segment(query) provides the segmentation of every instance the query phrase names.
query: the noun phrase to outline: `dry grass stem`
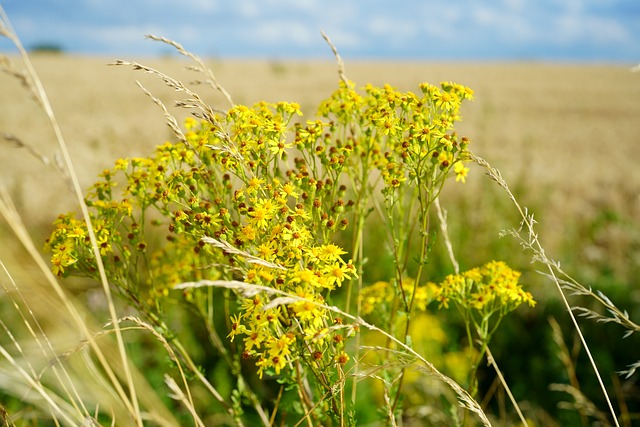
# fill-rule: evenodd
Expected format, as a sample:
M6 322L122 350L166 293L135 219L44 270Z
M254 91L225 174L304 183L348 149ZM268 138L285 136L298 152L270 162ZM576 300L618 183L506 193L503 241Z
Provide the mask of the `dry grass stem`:
M65 290L62 288L57 280L42 258L39 251L35 246L29 235L26 227L22 222L19 214L11 202L10 197L4 187L0 186L0 213L4 218L36 264L38 268L45 276L48 282L70 315L79 331L81 331L88 341L113 385L125 404L128 405L130 410L134 409L129 403L129 399L104 355L93 338L84 315L80 313Z
M211 394L225 409L230 416L233 417L233 411L215 387L202 374L196 365L191 359L188 353L178 341L174 340L172 346L167 340L156 328L149 324L134 316L127 316L117 320L120 323L126 321L135 323L139 329L143 329L149 332L162 344L170 358L176 365L179 371L184 386L186 391L186 397L190 406L195 407L184 370L182 368L183 364L187 366L189 370L207 389ZM262 408L254 401L256 410L264 421L266 417ZM178 353L172 348L176 347ZM104 326L112 325L110 323Z
M80 414L87 414L88 412L80 395L68 371L62 363L62 358L58 356L51 341L45 332L40 322L35 314L30 307L19 287L2 261L0 261L0 265L8 278L11 284L12 289L8 289L3 280L2 285L5 292L12 304L43 356L51 360L49 364L57 381L61 386L68 399ZM39 382L45 372L37 374L31 364L29 359L20 347L19 342L15 339L7 326L0 320L5 331L15 346L19 353L25 356L24 360L31 371L31 375ZM18 296L18 300L14 298L14 294Z
M284 270L286 269L283 266L273 263L267 261L258 257L256 257L244 251L242 251L234 247L227 242L222 240L219 240L206 236L201 239L204 243L210 244L215 247L221 249L225 252L231 254L237 255L243 257L249 263L263 266L269 268Z
M43 386L33 375L29 374L11 354L2 346L0 346L0 353L4 358L12 366L11 378L5 378L2 380L9 384L14 384L16 389L23 388L22 395L27 396L31 390L35 391L42 400L46 402L48 409L54 414L54 419L58 416L70 425L77 424L83 417L81 413L79 417L73 405L69 404L50 390ZM36 406L40 406L37 400L31 400Z
M584 395L579 389L567 384L552 384L548 387L553 391L564 392L573 398L575 402L559 402L557 407L571 411L575 411L579 410L589 417L595 418L598 420L598 424L604 426L609 426L612 424L607 420L607 415L598 409L595 404Z
M456 259L451 242L448 231L447 220L447 211L441 207L440 203L439 198L435 198L434 204L439 221L440 228L447 252L454 269L455 274L459 274L460 271L459 264Z
M580 390L578 378L576 374L574 361L564 339L559 323L554 318L550 318L549 323L551 327L553 339L558 348L558 352L557 356L563 364L567 373L571 387L576 390ZM585 412L583 408L577 408L577 411L581 419L583 425L587 425L587 420Z
M146 37L152 40L161 42L172 46L181 54L189 58L198 64L197 68L191 65L188 69L204 74L208 78L204 83L208 84L223 95L231 108L235 105L230 95L217 80L210 68L206 66L200 57L188 51L178 42L159 36L148 34ZM203 82L195 81L194 84L200 84Z
M68 173L63 165L58 152L55 153L54 160L52 161L45 155L31 145L26 143L21 139L15 135L7 132L0 133L0 138L13 145L15 148L28 150L29 154L38 160L47 167L51 167L58 173L59 173L65 183L72 189L72 184Z
M10 417L4 406L0 403L0 416L4 426L11 427L15 427L15 425L10 419Z
M136 81L137 84L144 93L157 105L162 109L168 125L178 140L184 143L187 143L187 140L181 128L176 119L168 110L162 101L158 98L154 96L138 81Z
M194 113L196 116L204 119L220 128L215 117L215 111L202 100L199 95L188 88L181 82L153 68L135 62L120 60L115 60L117 61L107 64L113 66L130 66L137 71L142 71L157 76L169 87L178 92L186 93L190 98L177 104L187 108L197 108L202 114Z
M33 100L43 107L42 103L42 99L37 95L37 91L35 86L32 80L26 72L18 70L10 59L4 55L0 55L0 69L7 74L11 76L19 82L22 87L26 90L28 98Z
M0 136L3 139L7 142L13 144L17 148L21 148L25 149L34 157L41 161L45 165L50 166L51 162L48 157L42 154L35 148L25 143L18 137L10 133L2 132Z
M534 256L532 260L540 262L547 266L548 270L548 276L556 286L557 290L583 346L588 357L591 365L616 426L619 427L617 417L609 396L589 347L579 326L571 305L568 301L557 273L559 267L558 263L548 258L535 230L536 221L533 219L533 215L529 215L526 209L522 208L498 170L494 168L485 160L471 152L470 158L485 169L488 176L504 189L508 196L512 201L520 214L522 220L521 227L526 233L526 239L521 236L520 230L512 230L510 233L520 240L523 247L532 251Z
M521 422L523 426L528 427L527 421L522 412L520 407L514 397L507 382L505 381L504 377L495 360L488 346L486 348L488 364L494 368L501 384L502 384L513 406L516 411Z
M363 326L370 330L378 332L401 347L410 356L422 363L416 368L440 380L449 386L456 394L461 406L476 414L486 427L491 425L485 413L475 399L455 381L442 373L431 363L410 347L387 332L374 325L368 323L361 318L350 314L334 306L319 303L315 301L269 287L238 281L212 280L203 280L194 282L186 282L174 285L173 289L192 289L206 287L214 287L231 289L250 299L261 292L271 296L285 297L278 300L279 304L288 304L292 302L304 302L333 312L354 322L354 324Z
M335 57L337 63L338 69L338 76L346 85L349 81L345 72L345 66L343 61L336 47L332 42L328 36L322 30L321 33L322 36L331 49Z
M11 40L18 50L25 64L30 79L34 86L34 94L41 100L41 104L52 127L73 186L86 225L103 286L104 293L108 303L110 315L113 320L117 319L110 289L91 220L79 180L76 173L68 148L46 93L26 51L12 29L8 18L2 6L0 6L0 15L4 28L9 31ZM0 209L3 215L32 257L38 264L40 270L46 273L49 280L63 301L68 302L66 295L36 249L18 215L9 205L9 197L5 192L1 198ZM137 399L129 364L123 340L116 326L116 335L118 347L123 365L124 373L130 397L125 393L115 375L111 370L108 363L97 346L91 346L101 361L122 399L129 407L134 419L137 419L140 426L142 425ZM66 308L73 314L86 336L91 335L74 307L69 303Z
M602 323L616 323L628 330L624 333L624 339L635 332L640 332L640 326L631 319L628 312L620 310L605 294L598 290L594 291L589 287L584 286L578 282L561 269L556 263L555 267L560 275L566 279L557 279L562 287L567 290L573 295L577 295L588 296L596 301L607 310L610 316L604 315L583 307L573 307L575 311L579 312L581 316ZM541 272L539 273L549 277L546 273Z
M164 374L164 381L166 385L167 385L171 392L169 397L182 403L187 409L192 416L197 426L205 427L205 426L193 405L193 403L190 395L187 397L182 390L177 384L174 379L167 374Z

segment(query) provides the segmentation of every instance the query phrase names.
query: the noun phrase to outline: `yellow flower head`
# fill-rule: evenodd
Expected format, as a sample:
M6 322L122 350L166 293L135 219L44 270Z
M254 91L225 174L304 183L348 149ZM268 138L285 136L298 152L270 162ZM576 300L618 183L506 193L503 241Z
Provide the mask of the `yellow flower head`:
M502 261L492 261L480 267L472 269L457 275L449 275L440 283L436 298L440 301L440 306L448 307L449 301L453 301L463 307L476 310L488 315L496 311L504 313L511 311L518 307L521 303L525 302L532 306L536 305L530 293L524 291L519 283L520 273L510 268Z
M454 172L456 175L456 179L455 177L456 182L461 181L459 182L465 183L467 174L468 174L469 170L470 169L466 168L462 162L456 162L454 166Z

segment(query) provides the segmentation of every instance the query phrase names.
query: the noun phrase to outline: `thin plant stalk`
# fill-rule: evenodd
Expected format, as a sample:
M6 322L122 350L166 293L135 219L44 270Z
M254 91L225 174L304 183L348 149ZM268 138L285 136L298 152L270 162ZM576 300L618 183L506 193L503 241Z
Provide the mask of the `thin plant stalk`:
M488 346L486 348L487 357L489 365L493 366L499 379L505 390L519 417L521 422L524 427L528 427L528 423L521 410L511 391L500 370Z
M18 296L27 309L31 321L27 317L17 302L3 283L3 287L6 293L10 298L16 310L45 357L52 357L55 362L52 366L53 373L64 390L75 409L80 413L88 415L88 411L83 402L68 372L57 356L52 344L35 315L29 307L22 293L3 262L0 260L0 266L10 280L13 290ZM7 327L0 321L7 332L11 334ZM11 338L19 349L18 342ZM31 323L32 321L38 332L35 331ZM32 374L35 379L36 375L32 368ZM67 384L71 385L71 390L67 389ZM82 406L79 409L78 405Z
M18 37L17 37L4 10L0 4L0 18L7 30L7 35L17 48L24 62L30 77L35 87L37 97L50 122L63 157L64 162L69 172L70 179L84 218L93 249L104 292L108 305L111 318L114 322L118 318L96 238L80 184L68 149L56 118L41 81L34 68L27 53ZM116 376L108 366L108 363L95 343L92 346L121 397L139 426L142 427L142 418L136 396L136 392L122 335L116 323L116 339L123 366L125 379L129 391L130 397L122 390ZM36 250L27 246L33 246L25 232L23 236L23 243L34 256L42 271L49 271ZM47 275L62 299L67 303L67 299L54 276L49 272ZM80 318L77 319L88 339L91 335ZM68 303L67 308L78 316L78 312Z
M535 230L535 222L531 216L522 208L498 170L494 168L484 159L470 152L470 158L487 171L487 175L506 191L507 195L511 199L522 219L522 223L528 233L529 239L528 246L534 251L537 260L544 264L547 267L549 276L555 285L561 300L567 312L583 346L607 404L607 405L616 427L619 427L619 425L616 414L603 381L589 347L579 326L570 303L569 303L558 278L552 261L547 258L543 247Z
M305 302L335 313L350 320L356 324L381 334L390 341L398 345L408 354L420 362L427 371L446 384L455 392L461 405L475 413L485 426L492 426L483 410L473 397L452 379L442 373L430 362L404 342L382 329L365 321L361 318L348 313L335 306L327 305L273 288L261 285L247 283L239 281L215 280L202 280L195 282L186 282L175 285L173 289L181 290L211 286L236 290L248 297L263 292L277 297L268 304L272 307L289 304L295 302Z

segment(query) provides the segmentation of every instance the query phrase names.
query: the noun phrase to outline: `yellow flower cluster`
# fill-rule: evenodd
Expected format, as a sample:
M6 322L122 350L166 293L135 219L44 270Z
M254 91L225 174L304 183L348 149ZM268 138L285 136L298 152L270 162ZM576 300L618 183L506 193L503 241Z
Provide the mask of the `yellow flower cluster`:
M371 285L364 288L360 294L361 308L362 314L367 315L374 313L389 313L393 302L398 292L391 283L384 281L378 281ZM416 287L415 280L408 278L404 278L401 284L403 293L413 298L413 305L415 310L421 312L426 311L427 306L435 299L437 288L434 283L429 282L425 285Z
M240 304L240 312L234 316L230 337L243 336L245 357L255 358L261 374L265 369L276 373L299 357L311 359L321 370L334 363L342 353L345 326L337 326L324 305L324 295L357 276L354 263L343 258L347 253L331 242L333 235L348 226L347 216L354 203L342 199L346 190L328 176L310 174L304 164L296 162L298 169L286 169L282 161L293 148L286 138L290 119L300 111L296 103L258 104L252 107L237 106L215 119L220 127L192 119L186 121L186 141L159 145L151 158L118 159L114 168L103 172L100 180L90 188L87 199L94 228L110 281L125 295L134 296L140 309L159 308L172 286L180 282L204 279L234 280L241 273L245 282L274 288L306 299L283 307L263 308L269 300L264 293ZM97 277L96 265L85 224L70 214L59 217L47 243L54 271L57 275L82 274ZM203 243L201 238L206 236L225 241L241 251L279 267L274 268L248 262L241 256L226 253ZM148 227L159 224L167 235L164 243L148 248ZM196 302L206 294L185 291L187 300ZM349 358L339 357L344 364Z
M159 145L151 156L117 160L113 169L104 171L86 195L93 225L110 282L142 312L160 310L164 299L171 296L170 289L179 282L204 279L237 280L239 276L247 283L265 286L299 296L300 300L272 307L265 292L247 300L240 300L231 320L230 339L243 338L243 356L255 359L260 372L279 373L300 358L321 370L348 362L343 342L351 329L323 307L331 292L356 277L356 267L344 250L334 244L336 234L349 228L351 218L365 217L367 196L380 176L389 192L397 191L406 182L420 182L426 188L440 186L451 170L463 183L468 170L465 166L468 140L452 132L462 101L473 97L470 88L446 82L437 87L421 84L421 95L399 91L387 85L381 88L368 85L361 96L351 83L342 83L336 92L319 107L318 119L301 122L294 119L301 114L299 104L261 102L250 107L239 105L206 120L186 119L184 141ZM78 274L98 277L95 261L85 224L70 214L59 217L47 244L56 275ZM433 298L432 285L416 288L410 279L402 282L403 291L412 297L412 306L422 311ZM388 299L392 287L378 284L363 292L365 312ZM229 253L202 242L206 236L231 244L239 252ZM212 296L195 289L184 293L188 301L195 303ZM256 264L240 253L265 262ZM165 239L149 238L153 234L164 234Z
M253 179L245 190L247 197L237 193L235 198L238 202L240 218L234 230L230 228L226 237L233 239L237 247L281 268L254 264L245 266L244 282L270 287L287 292L302 299L289 305L286 309L280 306L264 309L268 302L266 295L258 295L242 303L241 312L232 319L233 326L229 335L232 339L239 334L243 336L244 348L243 357L256 358L260 376L267 369L279 374L282 369L298 358L311 360L323 369L332 363L333 357L340 352L343 341L343 330L333 328L330 312L323 307L325 303L323 294L339 287L356 276L355 266L341 257L347 253L332 243L318 244L318 238L315 234L314 220L320 218L319 206L304 201L300 195L305 191L291 182L282 183L275 179L269 186ZM243 261L239 257L237 266Z
M536 303L531 294L523 290L519 283L520 273L513 270L502 261L492 261L482 266L460 274L447 276L438 286L435 299L440 303L440 307L448 307L451 300L463 307L471 308L481 313L488 314L496 312L504 314L515 309L523 302L533 307Z
M459 274L446 276L442 282L438 284L430 282L422 286L416 286L415 281L409 278L403 280L401 285L403 294L413 297L415 310L420 311L425 311L429 303L435 301L439 302L439 307L448 308L451 301L463 307L472 309L485 314L491 314L497 312L505 314L517 308L520 304L525 303L532 307L536 304L531 293L524 291L519 283L520 273L510 268L506 263L499 261L492 261L484 265ZM390 312L392 302L399 292L390 282L380 281L364 288L360 294L361 311L365 315Z
M401 92L388 85L381 87L365 86L366 95L359 95L355 90L352 83L342 83L333 96L320 105L319 115L334 119L329 125L358 126L363 129L364 137L352 140L350 134L337 148L354 155L350 157L359 163L364 157L381 172L385 185L392 189L400 187L406 180L414 180L418 177L426 177L434 182L444 179L452 167L458 181L464 182L468 169L463 165L467 161L466 152L469 141L466 137L459 140L453 129L454 122L460 120L459 111L463 101L473 99L473 90L455 83L444 82L438 87L425 83L420 85L422 96L409 92ZM305 132L301 142L316 146L320 134L317 124Z
M46 242L45 247L51 254L52 271L58 276L67 276L70 271L91 275L97 272L85 222L74 218L72 214L59 216L54 222L54 229ZM93 225L99 251L102 256L109 257L116 265L124 258L129 258L131 254L130 245L123 244L123 240L119 234L114 237L108 220L101 218L93 218ZM110 216L109 220L116 220L121 218L124 212L129 212L130 206L126 201L119 203L98 203L106 214Z

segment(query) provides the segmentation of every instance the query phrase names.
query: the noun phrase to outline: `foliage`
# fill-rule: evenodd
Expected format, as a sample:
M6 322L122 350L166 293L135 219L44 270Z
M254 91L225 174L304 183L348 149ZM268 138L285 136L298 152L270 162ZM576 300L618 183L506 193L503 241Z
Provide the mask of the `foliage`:
M170 336L164 319L165 305L177 298L194 307L211 332L221 329L207 313L224 307L228 313L227 336L232 346L213 339L235 372L243 360L253 360L259 377L277 377L302 398L298 413L326 423L325 413L340 424L353 409L344 395L346 372L353 369L352 360L360 358L360 346L347 344L359 332L359 325L333 312L326 304L339 304L343 312L358 315L371 313L372 295L379 285L368 283L362 251L366 220L376 213L384 223L393 256L393 275L386 287L385 304L372 303L381 312L382 327L402 343L410 342L410 321L434 300L446 307L451 298L466 316L469 345L474 346L471 331L480 328L483 349L473 362L474 370L500 319L523 301L533 303L531 295L520 290L517 274L500 262L447 278L438 286L427 283L431 296L423 288L431 243L430 209L451 174L462 183L466 180L469 139L458 137L453 128L462 102L473 97L470 88L444 81L439 87L421 83L420 94L367 85L361 94L350 81L342 81L334 94L320 105L317 120L297 121L301 113L296 103L239 105L204 119L187 118L183 140L158 146L151 157L118 160L113 170L105 170L87 194L90 217L109 283L145 317ZM84 222L69 214L59 216L47 245L55 275L86 275L99 280L99 271ZM402 382L389 392L387 417L392 424L401 413ZM223 301L203 285L227 287ZM238 280L255 286L254 293L228 284ZM263 288L272 288L288 296L274 299ZM418 254L411 253L412 238L420 241ZM234 417L241 418L242 408L233 407ZM453 286L459 276L465 289ZM489 319L495 314L497 318L489 331ZM153 238L160 233L167 238L161 242ZM172 291L179 283L183 294ZM347 241L346 249L335 244ZM478 309L481 319L472 314Z
M65 50L62 45L54 42L42 42L33 44L30 48L30 52L33 54L46 53L55 54L59 54L64 53Z
M138 63L116 62L160 77L167 85L189 97L177 104L194 112L181 127L160 101L143 89L162 108L178 141L159 145L149 157L118 159L82 197L62 138L36 74L16 74L49 114L83 212L59 215L45 247L52 262L48 280L81 332L83 342L62 357L52 348L53 360L36 375L30 357L25 358L31 374L1 344L2 355L44 400L56 422L89 425L123 422L123 411L138 425L153 419L160 424L311 425L353 425L357 423L471 425L475 419L488 426L491 418L479 402L478 370L483 358L493 367L523 424L528 425L488 346L503 319L523 303L535 306L533 296L519 285L520 273L498 260L460 273L439 200L446 183L467 181L468 161L477 162L506 192L522 217L521 229L508 231L548 270L547 277L555 284L593 367L617 426L614 412L590 351L572 313L573 309L598 322L617 323L632 333L640 328L604 294L584 287L546 256L535 232L533 216L520 206L497 170L469 150L470 141L453 130L463 101L472 99L474 91L457 83L419 84L419 93L402 92L390 86L356 88L340 68L341 81L331 97L319 105L317 116L303 121L298 103L258 103L252 106L235 105L201 60L171 41L153 36L194 60L210 85L219 90L232 106L227 110L214 109L179 81ZM56 279L82 275L102 284L111 320L94 334ZM570 395L576 402L562 402L586 423L592 418L606 424L609 420L581 391L572 359L556 324L551 322L560 358L570 376L570 384L553 384L550 389ZM98 400L91 415L88 402L71 379L60 381L59 368L68 379L73 355L86 355L82 362L113 400ZM125 346L123 331L139 331L164 349L166 369L161 381L156 372L139 375L131 365L161 366L158 356ZM430 265L436 236L444 240L454 273L440 279ZM608 314L570 305L563 290L594 299ZM4 196L0 208L29 251L29 243ZM110 292L117 292L135 314L119 318ZM165 408L153 400L147 381L166 386ZM379 227L386 242L376 251L369 250L371 226ZM1 30L25 53L3 14ZM46 385L52 372L65 392L59 397ZM464 340L451 335L456 315L464 326ZM99 345L95 339L114 334L118 346ZM50 355L22 312L25 325L46 355ZM28 355L3 323L19 355ZM371 275L372 270L389 272L382 282ZM4 406L0 406L5 424L11 422ZM115 348L120 360L105 355ZM440 233L433 227L435 207ZM183 407L173 415L166 407ZM49 339L34 318L49 348ZM633 376L636 365L624 373Z

